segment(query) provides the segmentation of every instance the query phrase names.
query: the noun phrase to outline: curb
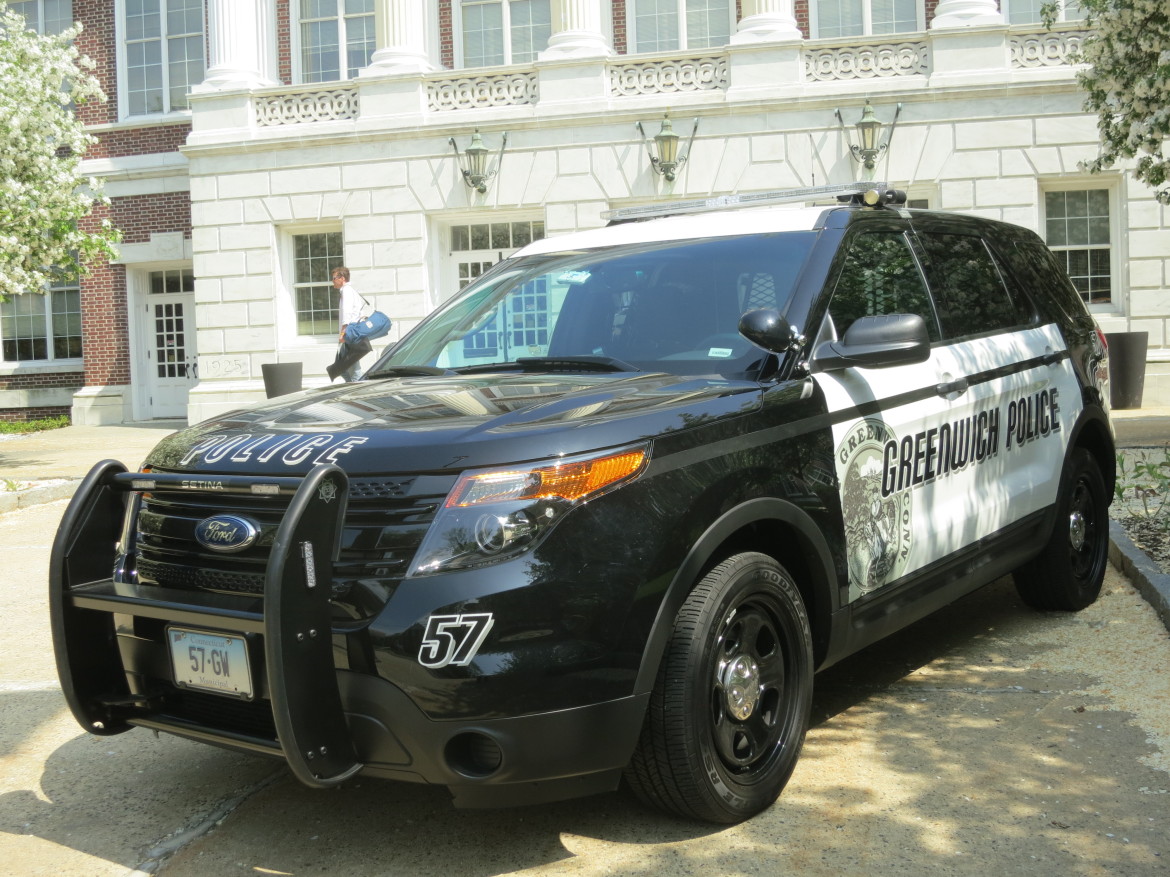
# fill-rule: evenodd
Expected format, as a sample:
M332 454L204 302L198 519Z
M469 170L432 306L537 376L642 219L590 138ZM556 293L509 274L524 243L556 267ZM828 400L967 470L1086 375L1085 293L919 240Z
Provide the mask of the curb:
M1113 565L1128 577L1142 596L1154 609L1165 626L1170 630L1170 575L1162 573L1160 567L1133 543L1120 523L1110 519L1109 526L1110 543L1109 558Z
M1129 578L1142 596L1154 609L1166 628L1170 631L1170 576L1161 572L1160 567L1133 543L1120 523L1110 518L1109 525L1109 561ZM62 483L15 493L0 493L0 514L43 503L71 497L81 480L70 480Z
M14 492L0 492L0 514L6 513L36 505L71 497L80 483L80 479L70 479L61 483Z

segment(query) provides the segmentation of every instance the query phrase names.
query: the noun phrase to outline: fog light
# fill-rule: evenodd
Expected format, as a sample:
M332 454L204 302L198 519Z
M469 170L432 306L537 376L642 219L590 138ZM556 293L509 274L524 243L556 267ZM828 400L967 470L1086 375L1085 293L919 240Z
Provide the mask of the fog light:
M502 765L503 755L502 750L496 741L480 733L469 732L456 735L446 744L445 755L448 765L456 772L469 777L485 777L495 772Z

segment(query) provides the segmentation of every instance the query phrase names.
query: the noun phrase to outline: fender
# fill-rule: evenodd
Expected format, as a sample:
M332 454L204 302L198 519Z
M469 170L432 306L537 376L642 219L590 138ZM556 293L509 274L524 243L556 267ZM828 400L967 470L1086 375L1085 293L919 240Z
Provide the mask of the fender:
M642 694L653 690L659 666L677 614L704 570L709 567L719 548L736 533L745 527L758 522L780 523L797 530L803 545L797 546L803 550L813 581L805 583L802 593L807 594L811 588L814 600L807 608L815 637L818 630L818 618L823 620L838 608L840 590L829 546L814 521L801 509L787 500L776 498L755 498L731 509L714 521L695 542L678 568L659 607L642 659L635 683L634 694Z

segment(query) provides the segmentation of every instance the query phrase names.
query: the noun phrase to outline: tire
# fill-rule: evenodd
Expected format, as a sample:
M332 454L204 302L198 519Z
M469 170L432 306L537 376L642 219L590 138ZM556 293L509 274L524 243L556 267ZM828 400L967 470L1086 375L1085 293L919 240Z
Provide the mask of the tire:
M723 561L700 581L679 611L659 671L641 736L626 774L627 783L644 802L680 816L716 823L736 823L757 813L774 803L794 769L808 727L812 689L813 661L810 629L805 607L796 586L784 568L766 555L746 552Z
M1017 591L1026 604L1040 610L1078 611L1092 604L1099 595L1108 560L1108 498L1100 469L1094 457L1083 448L1073 452L1066 467L1057 501L1057 516L1049 541L1038 556L1016 571L1013 577Z

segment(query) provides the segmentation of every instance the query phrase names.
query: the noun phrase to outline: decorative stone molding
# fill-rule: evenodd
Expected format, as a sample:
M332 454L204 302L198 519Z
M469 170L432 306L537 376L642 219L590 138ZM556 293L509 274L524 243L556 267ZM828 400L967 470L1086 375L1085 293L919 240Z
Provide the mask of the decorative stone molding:
M359 115L359 101L357 88L352 86L331 88L307 92L299 92L256 96L255 101L256 120L259 127L279 126L315 122L354 119Z
M702 57L666 59L629 63L611 64L609 68L610 94L618 96L624 96L726 90L729 83L729 65L727 56L709 56Z
M479 108L536 104L538 95L537 78L535 72L510 72L512 73L489 74L442 78L429 80L426 85L429 110L437 112Z
M1085 36L1085 31L1065 31L1011 35L1010 40L1011 64L1012 68L1034 68L1073 65L1078 62Z
M822 81L847 80L925 75L929 72L929 56L927 42L903 42L858 46L828 46L817 49L806 49L803 55L805 75L807 80Z

